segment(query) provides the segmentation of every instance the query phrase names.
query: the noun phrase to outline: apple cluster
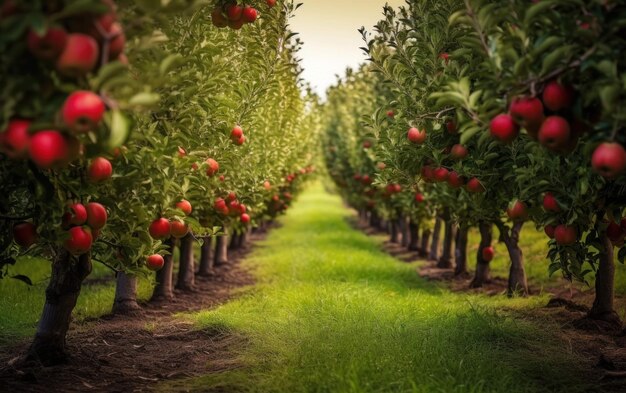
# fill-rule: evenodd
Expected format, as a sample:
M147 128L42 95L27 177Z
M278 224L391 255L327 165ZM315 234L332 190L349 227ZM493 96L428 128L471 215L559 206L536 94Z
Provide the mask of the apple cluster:
M234 30L238 30L242 28L244 24L254 23L257 19L258 15L258 11L254 7L244 4L240 4L236 1L229 0L224 3L216 5L211 15L213 25L219 28L229 27ZM276 5L276 0L267 0L267 4L270 8Z
M225 216L239 216L241 222L245 224L250 223L250 217L247 213L247 207L242 203L238 200L236 194L233 192L229 192L226 198L217 198L214 203L214 208L220 215Z
M70 203L68 207L68 211L63 215L61 227L67 231L65 240L63 244L65 249L74 255L80 255L88 252L91 248L93 243L98 237L102 228L106 225L108 217L106 209L102 204L95 202L89 202L86 206L80 203Z

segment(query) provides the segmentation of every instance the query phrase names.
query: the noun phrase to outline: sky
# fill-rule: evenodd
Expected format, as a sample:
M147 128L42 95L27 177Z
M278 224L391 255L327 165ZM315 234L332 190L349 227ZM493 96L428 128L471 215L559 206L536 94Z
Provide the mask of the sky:
M386 2L395 7L404 4L404 0L301 0L303 6L298 9L290 24L293 31L300 33L300 37L304 44L303 49L299 52L304 70L303 77L308 80L317 92L323 96L326 89L337 81L335 75L343 76L345 69L349 66L355 68L361 63L365 61L365 57L359 47L364 46L361 37L357 30L362 26L371 31L373 26L382 18L382 9Z

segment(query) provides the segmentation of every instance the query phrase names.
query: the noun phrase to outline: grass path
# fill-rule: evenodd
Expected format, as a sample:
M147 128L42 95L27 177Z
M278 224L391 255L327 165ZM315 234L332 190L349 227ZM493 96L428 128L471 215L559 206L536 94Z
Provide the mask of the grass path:
M242 337L244 343L233 349L242 367L183 382L185 389L256 392L572 392L594 391L586 382L582 360L568 351L568 344L559 341L554 333L559 328L547 322L540 326L512 316L512 310L536 307L546 299L511 299L451 293L418 277L412 264L403 264L381 251L379 240L371 238L351 228L346 219L353 213L343 207L339 199L326 193L319 184L306 192L282 222L244 263L253 268L259 283L240 298L217 309L190 315L201 328L222 330ZM163 391L174 389L173 385L162 385Z

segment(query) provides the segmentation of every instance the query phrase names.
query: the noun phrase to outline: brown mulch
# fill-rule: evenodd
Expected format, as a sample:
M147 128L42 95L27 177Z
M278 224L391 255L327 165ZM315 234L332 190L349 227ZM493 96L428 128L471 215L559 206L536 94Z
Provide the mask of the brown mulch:
M259 232L252 235L248 246L243 249L229 252L229 263L215 268L215 274L209 278L196 277L196 286L193 292L176 291L174 299L170 302L149 303L141 304L143 312L140 316L119 316L111 315L78 324L73 324L68 335L68 350L71 355L68 363L61 366L20 369L13 367L17 360L16 356L26 352L31 340L26 340L0 351L0 392L134 392L151 391L162 382L195 377L234 369L239 367L232 350L233 346L244 343L244 338L218 330L213 331L197 330L191 321L174 316L178 313L215 308L236 296L240 289L253 284L253 276L240 265L240 261L254 248L254 243L265 237L266 232Z

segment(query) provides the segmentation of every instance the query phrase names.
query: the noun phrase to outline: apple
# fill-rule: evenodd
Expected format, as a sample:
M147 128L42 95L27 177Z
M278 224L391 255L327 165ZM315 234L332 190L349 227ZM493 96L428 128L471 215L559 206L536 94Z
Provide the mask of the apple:
M400 193L402 189L401 185L399 184L395 184L391 186L393 186L393 192L396 193Z
M230 202L235 201L237 198L235 193L230 191L226 198L227 201Z
M219 28L222 28L228 26L228 20L224 15L219 7L215 7L217 8L214 8L211 14L211 18L213 25Z
M425 130L421 131L414 127L413 127L408 130L407 136L409 141L413 143L419 144L423 144L425 142L426 138L427 135Z
M244 144L246 140L246 137L245 136L241 136L240 138L235 141L235 144L240 145L240 146Z
M500 114L493 118L490 123L490 132L493 137L501 142L506 143L510 143L518 137L519 131L519 127L511 116L507 114Z
M149 227L149 232L152 237L157 240L162 240L168 238L171 234L171 226L170 221L165 218L158 218L151 223Z
M74 225L83 225L87 220L88 214L86 209L84 205L80 203L76 203L69 205L69 224Z
M219 163L215 160L212 158L206 159L206 163L208 167L206 170L206 174L209 176L213 176L219 169Z
M364 149L368 149L372 147L372 142L368 140L365 140L363 143L363 147Z
M542 97L544 105L551 111L557 111L568 108L572 105L574 92L572 88L568 86L564 86L556 81L551 81L545 86Z
M89 181L93 183L97 183L102 182L111 178L113 170L111 162L105 158L101 157L96 157L91 163L88 169L88 177Z
M112 60L117 59L123 53L126 41L126 37L120 24L118 23L113 23L109 31L109 35L114 38L112 38L109 45L109 59Z
M225 181L225 177L224 175L220 175L218 179L219 179L220 182L224 182Z
M171 235L175 238L181 238L187 235L189 231L188 227L183 221L179 220L172 220L170 224L171 226L171 231L170 229Z
M0 134L0 148L9 158L16 159L28 158L28 151L30 140L30 135L27 129L30 127L31 121L19 119L14 119L9 122L7 129L4 132Z
M267 4L270 8L275 6L276 2L276 0L267 0L267 2L266 0Z
M232 20L228 22L229 27L230 27L235 30L237 30L241 29L245 22L242 17L239 19L234 21Z
M446 123L446 128L448 133L452 134L456 134L457 132L457 127L455 122L451 120Z
M415 201L419 203L423 203L425 199L425 198L422 193L417 193L415 196Z
M467 157L468 153L468 151L466 147L460 144L455 144L451 149L450 153L453 158L457 160L461 160L466 157Z
M607 179L611 179L616 177L623 173L626 168L626 152L623 146L617 143L611 142L603 142L593 152L591 161L593 169L599 174Z
M450 171L447 181L450 186L454 188L459 188L464 185L465 182L463 177L459 175L456 171Z
M68 34L67 42L63 51L57 60L56 68L62 75L70 77L77 77L85 75L95 68L98 60L99 51L98 44L94 38L88 35L79 33Z
M36 227L33 223L27 222L21 222L13 225L13 238L16 244L24 248L28 248L36 242L38 237Z
M243 214L247 212L247 207L243 204L239 204L239 209L238 209L240 214Z
M81 255L86 253L90 250L92 246L93 240L92 234L90 229L81 226L71 227L68 231L69 238L65 240L63 244L65 249L74 255Z
M553 195L552 193L548 192L544 194L543 202L543 206L546 211L558 212L562 211L556 199Z
M441 53L439 56L439 58L444 60L446 65L447 65L449 61L449 57L450 57L448 53Z
M388 110L386 113L386 114L388 118L392 118L392 120L395 116L395 112L392 110Z
M544 231L547 236L551 239L554 239L555 235L555 226L551 225L547 225L544 227Z
M240 6L236 4L231 4L226 6L226 14L229 20L232 21L237 21L241 19L242 17L243 12L243 8Z
M434 175L432 167L431 167L427 165L425 166L423 166L421 170L421 176L427 181L435 180L434 179Z
M183 148L179 146L178 149L178 157L180 158L184 158L187 154L187 153L184 148Z
M61 111L64 124L75 133L79 134L87 132L94 129L102 121L106 108L104 103L98 95L90 91L76 91L69 95L64 104Z
M433 177L435 181L441 182L445 182L448 178L449 174L449 170L443 167L440 167L433 170Z
M521 124L527 127L535 128L542 123L544 116L544 110L542 102L538 98L528 97L517 97L512 102L509 109L511 116Z
M607 227L606 232L607 237L608 237L613 244L618 243L624 239L625 234L620 225L613 221L611 221Z
M482 254L482 258L485 262L489 262L493 260L495 253L493 246L488 246L483 248L481 254Z
M367 175L363 175L362 180L361 180L364 185L368 185L372 183L372 180L369 175L365 174Z
M146 265L149 270L156 271L161 270L164 265L164 259L161 255L157 254L156 254L149 256L146 260Z
M67 41L68 34L63 28L57 27L49 27L42 36L33 30L30 30L27 37L27 46L31 53L36 57L43 60L54 60L62 53Z
M266 180L263 184L264 189L269 191L270 189L271 191L271 184L270 182Z
M257 10L254 8L249 6L245 6L243 10L242 15L243 20L247 23L253 23L257 18Z
M568 121L562 117L558 116L548 116L542 124L538 135L539 141L542 145L551 150L558 150L567 145L571 135L570 128Z
M240 219L241 222L245 224L249 223L250 221L250 217L249 215L244 213L245 214L241 214Z
M189 215L192 213L192 206L190 202L184 199L180 201L176 204L176 206L177 208L184 212L184 214L188 216Z
M485 191L484 187L476 177L472 177L467 183L466 187L469 192L476 193L480 193Z
M243 129L239 126L235 126L231 131L231 138L234 140L236 140L242 137L243 135Z
M578 235L575 227L562 224L556 227L554 233L554 237L556 241L559 245L571 245L575 243Z
M517 201L513 202L511 206L507 209L507 213L508 217L512 220L522 220L526 219L527 215L527 207L525 203L521 201L517 200Z
M87 215L87 225L94 230L98 230L104 227L108 219L108 215L106 209L102 204L95 202L91 202L86 205Z
M48 169L58 164L61 164L67 161L70 155L70 149L67 141L62 134L54 130L44 130L38 132L30 138L29 153L30 158L35 164L41 168Z

